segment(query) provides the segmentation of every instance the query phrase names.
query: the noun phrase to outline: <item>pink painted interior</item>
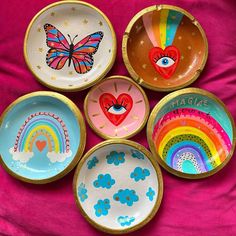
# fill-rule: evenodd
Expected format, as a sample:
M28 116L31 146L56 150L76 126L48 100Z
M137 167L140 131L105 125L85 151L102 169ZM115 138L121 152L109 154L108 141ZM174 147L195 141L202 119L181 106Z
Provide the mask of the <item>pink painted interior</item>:
M139 129L142 124L145 117L146 109L145 103L143 95L138 88L133 85L129 92L128 89L132 83L128 81L121 79L110 79L105 81L96 89L89 95L88 100L88 114L92 123L96 128L99 131L106 135L110 136L115 137L115 129L117 129L117 137L124 137L138 129ZM123 93L129 94L133 100L133 105L130 111L122 123L117 126L112 123L105 115L99 103L100 96L105 93L110 93L116 98ZM97 103L92 102L91 100L97 100ZM132 116L138 117L138 119L133 119ZM114 83L116 83L117 91L115 89ZM136 104L136 102L142 100L142 102ZM97 116L93 116L93 114L100 114ZM105 127L101 129L100 127L105 125ZM128 130L124 129L125 126Z

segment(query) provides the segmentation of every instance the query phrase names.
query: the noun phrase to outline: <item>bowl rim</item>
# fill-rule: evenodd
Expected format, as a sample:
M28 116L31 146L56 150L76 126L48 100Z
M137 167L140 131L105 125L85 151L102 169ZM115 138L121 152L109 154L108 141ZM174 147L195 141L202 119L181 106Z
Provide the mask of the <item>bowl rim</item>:
M28 26L25 33L23 47L23 53L26 64L28 68L38 82L47 87L53 90L60 92L75 92L83 90L88 88L92 86L106 76L113 66L115 62L117 51L117 41L115 32L111 22L105 14L99 9L93 5L82 1L72 0L67 0L65 1L59 1L48 5L42 9L33 17ZM61 87L49 84L42 77L38 75L34 69L32 67L30 62L28 58L27 47L29 34L34 23L38 18L39 16L48 10L56 6L60 5L64 5L65 4L76 4L86 6L98 12L104 19L106 23L109 27L111 32L112 38L113 43L114 42L112 50L111 48L112 57L110 61L110 62L104 70L102 74L89 83L82 86L70 88L66 87Z
M90 89L85 98L84 103L84 113L87 121L90 127L96 134L105 139L126 139L130 138L134 136L143 129L147 122L149 116L150 110L150 108L149 101L145 92L141 86L140 86L136 83L130 78L126 76L118 75L114 75L105 78ZM88 112L88 101L90 94L94 92L102 83L108 80L111 80L114 79L124 80L131 83L134 86L142 93L144 99L146 110L144 118L140 126L135 130L133 132L121 137L117 136L118 137L108 135L96 128L90 118Z
M11 110L12 111L15 107L15 106L24 101L34 97L51 97L56 99L65 104L71 111L74 115L80 128L80 142L77 149L77 152L75 153L73 158L69 165L65 168L59 173L51 177L43 179L34 179L25 177L18 174L11 169L5 164L4 159L1 154L0 157L0 163L7 173L19 180L23 181L24 182L35 184L44 184L52 182L57 180L63 177L69 173L76 165L79 161L84 151L86 142L86 132L85 123L82 115L79 109L70 99L65 96L55 92L43 91L39 91L35 92L29 93L18 98L14 101L5 109L0 118L0 129L2 128L2 124L5 118Z
M73 189L74 195L76 202L76 204L84 218L93 226L99 230L100 230L107 233L114 234L122 234L131 232L135 231L139 229L148 223L156 214L161 204L163 196L163 179L161 170L158 164L154 158L153 157L150 151L148 151L145 147L138 143L130 140L122 139L111 139L99 143L90 149L81 159L76 169L73 180ZM82 207L78 198L77 191L77 183L80 172L86 160L97 150L113 144L123 144L134 148L143 153L151 163L153 167L155 170L158 182L158 193L156 201L154 206L149 214L143 221L138 224L128 228L124 229L115 229L109 228L97 223L89 217Z
M192 88L187 88L173 92L167 95L158 102L153 109L150 115L147 125L147 137L149 146L151 151L155 158L162 167L169 172L174 175L182 178L191 179L200 179L208 177L218 172L219 171L229 162L233 155L235 149L236 141L236 129L235 125L234 120L231 114L224 103L215 95L205 90L191 87ZM198 174L190 174L178 171L168 166L162 159L156 150L152 139L152 134L153 126L157 114L168 102L177 97L186 94L199 94L209 98L221 106L224 111L227 115L230 121L232 128L232 132L233 136L232 141L232 146L230 152L224 161L218 166L210 171Z
M154 91L164 92L168 92L177 90L186 87L194 82L199 77L203 70L207 61L208 55L208 43L207 38L205 32L200 24L195 18L193 15L192 15L187 11L182 8L176 6L170 5L162 4L160 5L155 5L145 8L137 13L137 14L133 16L133 17L126 28L124 35L123 33L122 46L122 55L125 66L132 78L139 84L144 87ZM128 54L127 47L129 36L130 33L133 27L137 20L145 14L154 11L159 11L164 9L170 10L174 10L180 12L191 20L193 24L197 27L201 34L205 46L203 59L199 69L197 69L193 77L185 83L181 85L175 86L168 88L161 88L151 85L141 78L136 72L131 65Z

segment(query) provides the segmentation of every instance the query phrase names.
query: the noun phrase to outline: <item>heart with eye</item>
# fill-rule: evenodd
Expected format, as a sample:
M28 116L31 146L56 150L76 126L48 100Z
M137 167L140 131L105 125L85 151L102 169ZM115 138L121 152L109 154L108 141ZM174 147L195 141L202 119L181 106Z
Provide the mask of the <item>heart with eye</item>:
M120 94L116 99L112 94L108 93L104 93L100 96L99 100L100 106L105 115L112 124L116 126L120 125L124 120L127 116L132 108L133 104L133 100L132 100L131 96L125 93Z
M39 140L36 142L36 146L39 151L42 152L46 146L47 142L43 140L44 141Z
M173 75L176 69L180 59L180 53L178 49L174 46L169 46L164 49L157 47L152 48L149 53L149 58L152 64L155 69L163 78L168 79Z

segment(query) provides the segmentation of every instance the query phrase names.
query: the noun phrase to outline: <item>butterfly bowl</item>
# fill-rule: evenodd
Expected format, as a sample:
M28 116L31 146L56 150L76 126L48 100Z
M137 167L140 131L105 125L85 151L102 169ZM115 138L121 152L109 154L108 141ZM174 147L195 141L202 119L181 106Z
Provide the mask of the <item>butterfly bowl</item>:
M75 167L83 153L86 140L86 131L83 118L77 106L70 100L64 96L57 93L40 91L28 94L19 98L6 108L0 119L0 155L1 153L0 162L7 172L18 179L29 183L42 184L54 181L64 176Z
M149 103L146 95L142 88L131 79L125 76L115 75L107 78L100 82L91 89L87 95L84 104L84 109L86 118L91 128L100 136L106 139L113 138L130 138L139 132L145 125L147 121L149 113Z
M132 77L141 85L152 90L161 91L172 91L187 86L196 80L204 68L208 54L208 45L206 36L200 24L193 16L183 9L174 6L166 5L155 5L142 10L134 16L128 25L124 34L122 46L123 59L127 69Z
M114 64L116 53L116 36L110 21L99 9L87 3L79 1L61 1L49 5L36 14L30 23L25 34L24 47L24 54L25 60L30 70L39 82L52 89L59 91L77 91L85 89L93 85L105 76Z
M229 161L233 154L236 140L235 131L235 125L231 115L221 100L214 95L204 90L195 88L187 88L172 93L163 98L154 108L150 116L147 127L147 135L150 148L153 154L160 164L169 172L180 177L194 179L203 178L214 174L223 168Z
M149 222L154 216L158 210L161 203L163 192L163 183L161 171L157 163L152 157L149 151L139 144L132 141L119 139L113 139L98 144L86 153L79 163L76 170L73 183L75 199L78 206L82 214L88 222L97 228L108 233L118 234L131 232L140 228Z

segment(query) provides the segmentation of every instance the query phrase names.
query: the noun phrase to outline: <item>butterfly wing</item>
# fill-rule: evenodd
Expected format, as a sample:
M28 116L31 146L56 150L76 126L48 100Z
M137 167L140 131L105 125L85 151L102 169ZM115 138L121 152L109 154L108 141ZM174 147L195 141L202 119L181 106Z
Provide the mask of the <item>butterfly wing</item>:
M70 47L68 42L65 37L57 28L50 24L45 24L44 27L46 34L46 40L47 46L51 48L48 52L46 56L46 62L48 66L54 69L59 70L64 66L69 57L69 49Z
M57 49L53 48L49 50L46 57L46 62L48 66L54 69L59 70L64 66L69 57L69 52L66 51L62 49Z
M65 50L69 50L70 47L68 42L64 35L60 32L57 28L50 24L45 24L44 27L44 29L46 33L46 42L48 47L53 48Z
M87 36L75 45L74 48L72 55L72 59L74 66L74 67L77 72L77 73L82 74L86 73L92 69L93 63L93 57L92 55L96 53L98 49L100 43L103 37L103 32L99 31Z

